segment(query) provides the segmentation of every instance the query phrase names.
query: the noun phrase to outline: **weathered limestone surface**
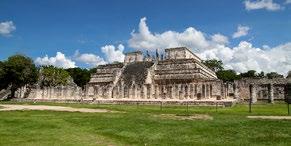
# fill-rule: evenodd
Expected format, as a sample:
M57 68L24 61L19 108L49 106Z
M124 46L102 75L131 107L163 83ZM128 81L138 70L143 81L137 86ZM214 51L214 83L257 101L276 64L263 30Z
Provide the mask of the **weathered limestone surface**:
M127 53L123 64L99 66L96 73L92 77L87 89L89 89L93 87L101 89L101 92L110 92L107 94L103 94L102 99L108 99L107 95L112 95L109 99L136 99L159 100L193 100L197 99L197 94L201 94L203 99L217 98L225 87L221 87L222 82L218 80L214 72L201 63L201 59L194 54L189 49L181 47L183 48L173 48L165 49L165 58L155 58L157 59L147 58L143 59L142 52L137 52ZM92 90L88 90L90 96L96 94ZM113 87L113 91L106 91L111 88L108 86ZM226 94L223 98L227 98Z
M285 87L288 82L288 79L282 78L268 79L264 78L256 79L252 79L248 78L250 79L242 79L234 82L235 86L234 84L235 90L234 88L236 96L237 96L242 100L247 100L251 97L253 98L253 102L255 102L258 100L265 100L273 104L274 100L284 100L285 96Z

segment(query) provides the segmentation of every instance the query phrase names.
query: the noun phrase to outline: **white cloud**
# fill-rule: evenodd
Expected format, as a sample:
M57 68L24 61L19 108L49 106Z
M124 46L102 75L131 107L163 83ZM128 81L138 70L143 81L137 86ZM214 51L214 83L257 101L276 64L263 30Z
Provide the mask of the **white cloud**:
M74 58L75 60L86 64L91 66L95 67L99 65L106 64L106 63L103 58L100 57L94 54L90 53L88 53L80 54L78 50L75 53Z
M244 36L246 36L247 35L249 30L251 29L247 26L238 25L237 30L232 36L234 38L238 38Z
M57 67L66 68L72 68L76 67L75 62L65 56L66 55L60 52L57 52L55 57L48 57L48 55L47 55L43 57L37 57L35 61L36 64L41 65L52 65Z
M265 45L261 48L256 48L250 43L246 41L240 42L237 46L233 47L227 46L228 38L221 34L215 34L211 36L206 34L192 27L187 28L184 32L167 31L160 33L152 33L149 29L145 22L146 18L142 18L139 25L139 32L133 32L131 38L128 43L130 47L137 49L145 49L149 50L162 49L170 47L176 47L185 46L191 49L195 53L199 55L203 59L211 59L215 58L223 61L225 68L229 69L233 69L239 72L244 72L253 69L258 71L262 71L269 72L275 71L282 74L286 74L291 68L291 42L281 45L274 47L272 47ZM237 34L233 36L237 37L247 35L250 28L246 26L241 26L239 25ZM207 36L210 36L209 40Z
M221 34L215 34L211 36L212 41L219 44L228 44L229 43L228 39L229 38Z
M286 0L285 3L286 4L291 4L291 0Z
M158 33L152 34L154 33L150 32L148 27L146 23L146 18L142 18L140 21L139 26L139 31L137 32L133 31L131 34L131 38L128 42L129 46L136 49L144 49L151 50L167 48L173 47L184 46L191 48L194 48L198 50L209 47L209 43L202 32L199 31L192 27L187 28L184 32L167 31L162 33Z
M125 47L121 44L120 44L116 47L112 45L107 45L102 47L101 49L104 54L105 54L106 58L106 60L110 63L115 62L113 61L123 62L124 60L125 55L123 54L124 48Z
M13 22L11 21L7 21L5 22L1 22L0 25L0 35L6 36L10 36L12 31L16 30L16 28Z
M259 72L261 71L270 72L277 72L282 74L286 74L291 68L291 43L288 43L271 48L256 48L250 43L245 41L241 41L239 45L233 48L228 48L230 47L220 45L215 48L201 52L201 53L198 55L204 59L219 59L223 61L226 68L235 70L239 72L245 72L249 70L255 70Z
M271 11L275 11L277 10L284 9L280 6L281 5L272 1L274 0L255 0L257 1L246 0L245 2L244 0L245 7L247 10L251 10L264 9ZM288 1L290 0L286 0Z

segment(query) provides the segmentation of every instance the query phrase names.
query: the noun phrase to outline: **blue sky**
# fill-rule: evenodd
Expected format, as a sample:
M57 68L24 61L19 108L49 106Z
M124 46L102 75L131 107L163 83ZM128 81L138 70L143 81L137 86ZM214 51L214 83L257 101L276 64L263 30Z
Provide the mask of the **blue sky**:
M142 45L143 41L152 44L151 46L162 47L173 47L181 45L189 47L196 47L199 40L192 42L183 43L178 41L174 44L168 46L167 41L163 41L164 45L156 45L163 40L169 39L157 39L165 32L170 31L176 34L180 34L190 27L196 29L190 33L200 32L207 41L204 49L202 44L196 53L200 54L202 58L218 58L226 62L226 67L240 72L249 69L253 69L271 71L276 71L284 73L288 69L271 69L275 66L262 64L263 60L257 61L256 58L247 58L247 60L255 59L261 67L249 65L240 66L241 63L248 64L237 60L242 57L227 56L232 59L225 59L221 53L230 53L219 49L218 45L232 50L243 46L251 45L251 51L259 48L268 56L274 50L278 54L285 54L277 50L283 50L290 52L289 43L291 39L291 5L288 0L199 0L192 1L188 0L103 0L41 0L27 0L23 1L19 0L0 0L0 23L12 22L15 29L11 29L10 33L1 32L1 24L0 27L0 60L5 60L8 56L18 53L24 54L35 59L39 58L43 59L47 54L47 58L55 57L57 52L59 52L76 65L82 67L92 67L94 63L107 63L113 60L112 51L121 51L114 56L120 57L120 53L140 49L149 50L154 48ZM138 35L142 36L139 31L141 22L145 24L155 41L139 37ZM208 44L213 44L211 38L214 34L219 34L227 38L227 42L210 45ZM244 35L233 38L234 33L238 31L239 26L246 28ZM287 68L290 67L286 59L278 63L287 63ZM171 41L174 39L181 40L177 36L168 40ZM136 38L131 34L135 29ZM52 60L39 60L47 63ZM195 35L189 39L197 39ZM140 20L145 17L145 22ZM285 45L283 49L278 47ZM251 4L247 6L247 1ZM122 47L118 48L121 43ZM91 56L92 60L88 60ZM132 39L131 43L128 42Z

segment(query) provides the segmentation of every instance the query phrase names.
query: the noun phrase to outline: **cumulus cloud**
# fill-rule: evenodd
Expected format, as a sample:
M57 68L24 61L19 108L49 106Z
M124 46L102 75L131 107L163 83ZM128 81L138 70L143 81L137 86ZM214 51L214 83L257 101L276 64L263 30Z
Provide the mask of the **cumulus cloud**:
M55 57L48 57L48 55L46 55L43 57L37 57L35 61L36 64L39 65L52 65L57 67L66 68L72 68L76 67L75 62L68 58L61 52L57 52Z
M236 47L230 48L229 47L220 45L215 48L199 53L199 56L205 59L219 59L223 61L225 65L225 68L235 70L239 72L245 72L249 70L263 71L268 72L278 72L282 74L286 74L291 68L291 43L288 43L271 48L270 47L266 48L258 48L254 47L251 43L245 41L241 41Z
M224 64L226 69L232 69L238 72L244 72L253 69L253 70L269 72L275 71L282 74L286 74L291 68L291 42L281 45L275 47L271 47L265 44L262 48L257 48L253 46L250 42L246 41L241 41L237 46L233 47L228 47L228 38L221 34L208 35L192 27L187 28L186 30L182 32L168 31L160 33L152 33L146 23L146 18L141 18L139 25L139 32L133 32L131 37L128 43L130 47L137 49L145 49L149 50L162 49L172 47L178 47L185 46L189 48L203 59L217 59L222 60ZM239 25L238 30L234 35L235 38L247 35L250 28L246 26ZM210 35L210 38L206 37Z
M121 44L120 44L116 47L112 45L107 45L102 47L101 49L104 54L105 54L106 60L110 63L115 62L113 61L123 62L124 60L125 55L123 54L124 48L125 47Z
M1 22L0 25L0 35L5 36L10 36L12 31L16 30L16 27L12 21L8 21L4 22Z
M82 54L77 50L75 53L74 58L75 60L86 64L91 66L95 67L99 65L106 64L106 63L103 58L100 57L94 54L90 53L86 53Z
M244 2L246 10L250 10L265 9L270 11L274 11L282 9L281 5L277 3L273 2L273 0L257 0L255 1L248 0L244 1ZM286 0L288 1L290 0Z
M291 0L286 0L285 3L286 4L291 4Z
M229 43L228 39L229 38L221 34L215 34L211 36L212 41L219 44L228 44Z
M237 30L232 36L234 38L238 38L244 36L246 36L247 35L249 30L251 29L247 26L238 25Z
M181 46L185 46L191 48L199 49L206 48L210 45L209 44L203 33L199 31L192 27L187 28L184 32L167 31L162 33L158 33L152 34L154 33L150 32L148 27L146 23L146 19L145 17L140 20L138 33L134 31L131 33L131 37L128 42L129 46L136 49L144 49L151 50L167 48Z

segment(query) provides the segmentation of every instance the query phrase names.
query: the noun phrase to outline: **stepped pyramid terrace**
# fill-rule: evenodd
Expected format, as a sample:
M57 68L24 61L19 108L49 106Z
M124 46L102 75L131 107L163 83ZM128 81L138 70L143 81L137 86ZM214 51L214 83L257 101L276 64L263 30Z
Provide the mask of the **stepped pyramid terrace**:
M171 48L165 49L164 58L160 57L152 58L148 56L144 57L141 51L127 53L123 63L101 65L97 67L96 73L91 76L91 79L88 85L88 98L97 99L139 100L157 101L160 100L170 101L197 100L209 99L218 97L227 98L226 89L224 83L218 79L215 73L203 64L201 59L187 48L183 47L178 48Z

